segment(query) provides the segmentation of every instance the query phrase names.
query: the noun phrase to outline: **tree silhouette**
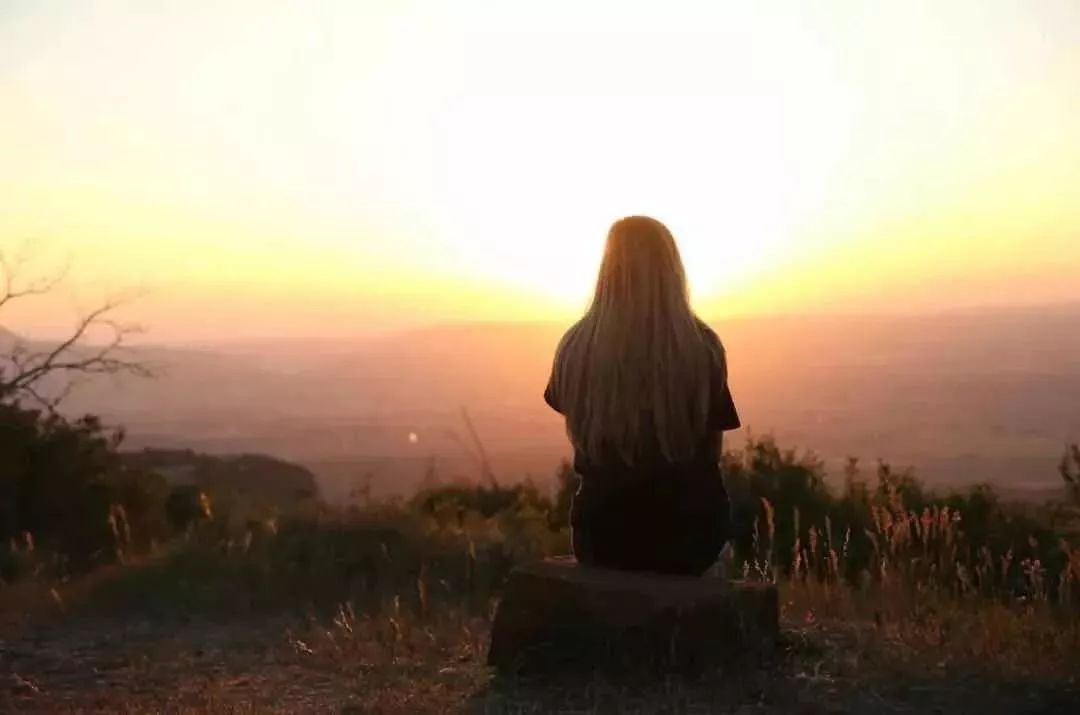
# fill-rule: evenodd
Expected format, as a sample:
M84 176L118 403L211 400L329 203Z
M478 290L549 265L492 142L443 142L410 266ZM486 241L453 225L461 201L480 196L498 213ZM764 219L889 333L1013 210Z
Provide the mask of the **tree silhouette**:
M124 373L148 377L152 373L145 365L126 355L127 340L141 329L137 326L119 322L113 317L123 301L109 300L84 315L65 338L50 344L28 341L12 333L10 337L11 343L0 352L0 404L29 400L53 412L82 377L95 375L112 375ZM24 273L30 254L27 244L13 254L0 250L0 329L4 318L3 311L16 302L46 295L56 289L66 275L66 270L43 276L25 277Z
M124 433L107 429L94 415L68 420L56 408L80 379L95 375L127 374L150 375L148 368L126 355L125 342L137 329L112 318L119 302L109 300L81 318L64 338L52 343L24 338L0 327L0 580L8 580L39 569L24 563L31 554L54 554L51 569L58 575L124 556L130 549L143 549L166 530L163 509L167 483L157 474L125 467L118 450ZM43 277L26 278L29 255L26 245L13 255L0 250L0 321L5 321L13 304L46 295L60 286L66 271Z

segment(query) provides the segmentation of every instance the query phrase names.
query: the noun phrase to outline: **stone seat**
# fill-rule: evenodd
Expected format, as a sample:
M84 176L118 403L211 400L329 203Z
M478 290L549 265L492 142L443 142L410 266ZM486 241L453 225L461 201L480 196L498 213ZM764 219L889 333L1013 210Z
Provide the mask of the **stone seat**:
M771 648L779 636L779 601L775 585L761 583L616 571L578 565L572 557L555 557L521 566L509 574L493 624L487 663L501 673L525 675L567 670L581 672L609 669L654 672L659 669L697 672L707 666L744 658L749 652Z

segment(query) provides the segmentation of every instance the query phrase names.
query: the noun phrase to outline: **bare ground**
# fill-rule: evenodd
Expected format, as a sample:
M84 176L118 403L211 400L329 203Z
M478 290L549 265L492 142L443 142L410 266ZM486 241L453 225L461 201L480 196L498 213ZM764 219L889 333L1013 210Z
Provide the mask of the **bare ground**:
M997 713L1080 713L1080 664L1057 671L1053 678L1011 677L992 663L962 662L944 652L915 649L872 621L786 619L782 647L692 682L660 675L628 683L591 675L524 682L496 678L484 665L489 621L473 613L444 609L423 620L395 608L372 617L345 611L319 618L281 613L199 617L157 607L154 592L140 587L123 606L95 607L94 596L102 587L139 571L117 566L64 586L61 594L43 587L0 587L0 713L533 713L759 713L778 714Z
M419 628L387 638L383 628L344 627L290 617L247 617L240 621L89 616L28 624L0 640L0 711L34 713L88 712L251 713L275 712L394 713L447 712L495 713L590 712L783 713L1080 713L1080 691L1076 682L1012 683L941 664L921 663L918 668L889 657L887 640L877 642L878 652L867 651L866 635L852 626L788 626L785 648L766 660L726 673L715 673L696 683L660 677L649 683L612 682L593 677L529 683L495 680L482 665L485 630L474 623L436 629Z

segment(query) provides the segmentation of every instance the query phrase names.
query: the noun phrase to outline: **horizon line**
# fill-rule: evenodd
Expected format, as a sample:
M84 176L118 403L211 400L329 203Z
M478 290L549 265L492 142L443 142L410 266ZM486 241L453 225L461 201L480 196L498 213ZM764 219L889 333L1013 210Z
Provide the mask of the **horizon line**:
M373 327L352 333L337 333L317 335L266 334L236 337L184 337L172 339L137 341L131 347L150 348L180 348L186 346L196 349L218 346L235 347L272 342L286 344L335 343L375 340L449 328L548 326L569 325L565 319L532 317L519 319L469 319L434 321L419 321L394 327ZM726 315L706 314L701 319L710 324L716 324L763 320L818 319L851 320L940 318L1044 312L1049 313L1080 311L1080 298L1060 301L1023 303L992 303L965 305L933 306L908 310L882 309L856 311L848 310L764 311ZM150 338L152 327L143 335Z

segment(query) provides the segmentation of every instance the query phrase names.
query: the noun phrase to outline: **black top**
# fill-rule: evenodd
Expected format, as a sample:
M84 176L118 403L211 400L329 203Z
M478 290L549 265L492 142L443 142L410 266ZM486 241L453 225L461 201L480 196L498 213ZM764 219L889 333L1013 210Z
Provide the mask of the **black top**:
M655 438L647 440L640 465L630 466L617 459L597 463L575 450L574 469L582 480L573 504L571 518L575 554L580 561L616 568L681 573L702 573L713 561L728 538L728 502L719 467L720 432L739 428L741 424L728 384L724 350L715 332L701 323L703 335L714 358L710 384L708 421L692 458L682 463L669 463L660 454ZM545 394L545 400L554 410L562 412L550 379Z

